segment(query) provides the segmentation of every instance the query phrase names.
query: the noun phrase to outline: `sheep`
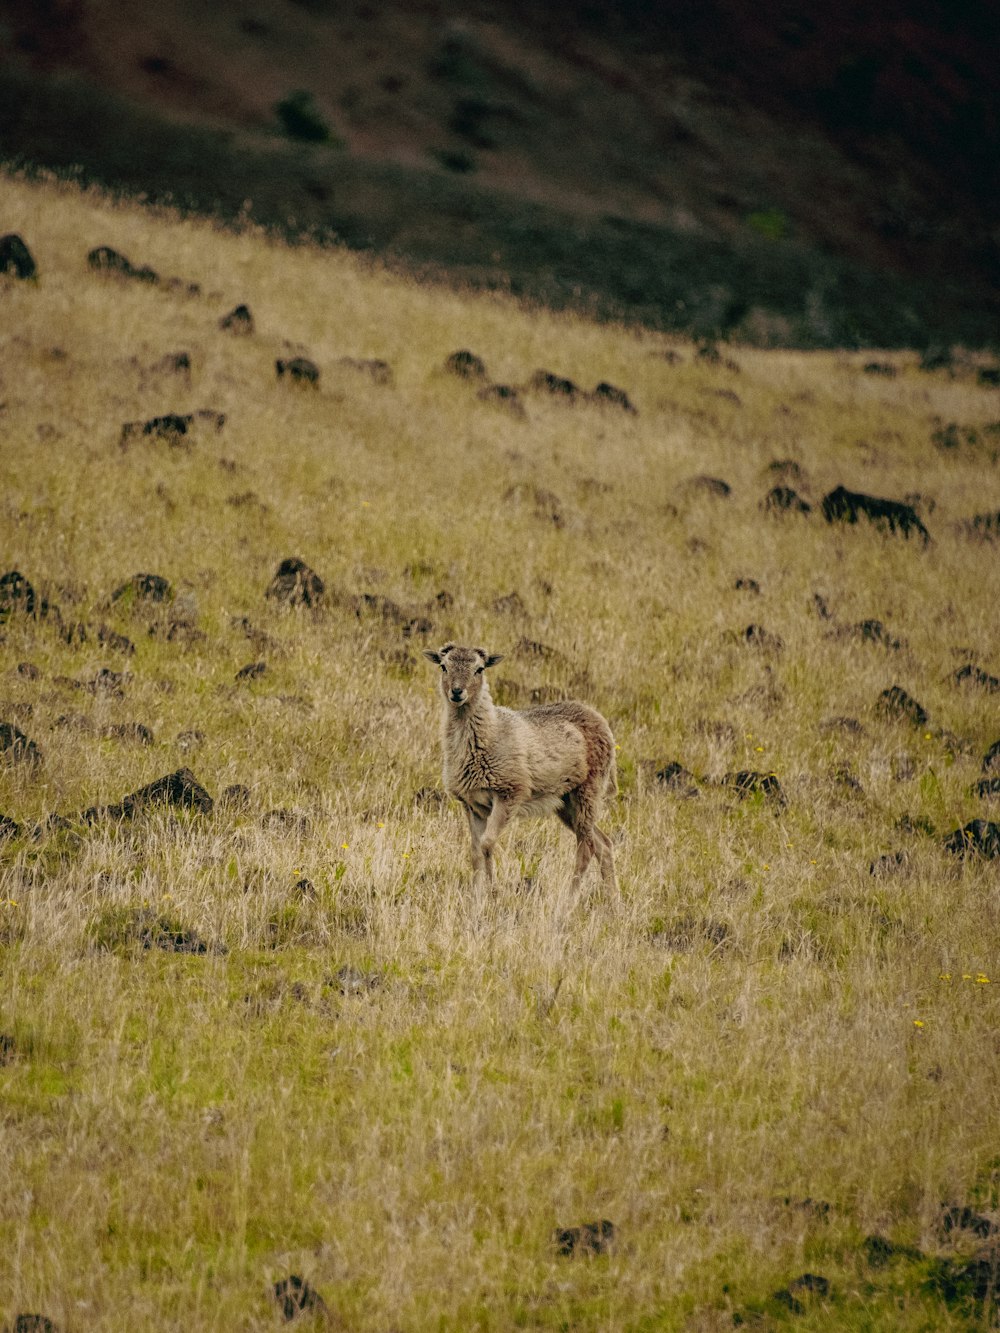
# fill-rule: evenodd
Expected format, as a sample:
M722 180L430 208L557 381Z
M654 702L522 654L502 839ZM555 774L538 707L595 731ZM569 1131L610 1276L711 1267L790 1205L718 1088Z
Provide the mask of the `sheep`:
M605 794L617 791L614 737L606 720L596 710L578 701L558 702L519 711L494 704L484 672L504 659L481 648L465 647L448 642L439 651L425 650L423 655L441 669L443 773L445 789L465 806L471 835L474 878L494 881L493 850L498 837L513 813L540 816L554 813L578 838L572 888L577 889L592 858L596 854L605 886L617 890L612 842L594 823Z

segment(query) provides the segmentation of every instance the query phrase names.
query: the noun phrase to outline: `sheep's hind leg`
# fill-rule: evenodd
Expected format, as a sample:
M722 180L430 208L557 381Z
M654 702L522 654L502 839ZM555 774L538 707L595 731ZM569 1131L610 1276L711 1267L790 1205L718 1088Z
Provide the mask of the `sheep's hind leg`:
M605 833L595 827L594 833L597 841L597 849L602 877L606 887L616 891L618 887L617 883L614 858L611 840Z

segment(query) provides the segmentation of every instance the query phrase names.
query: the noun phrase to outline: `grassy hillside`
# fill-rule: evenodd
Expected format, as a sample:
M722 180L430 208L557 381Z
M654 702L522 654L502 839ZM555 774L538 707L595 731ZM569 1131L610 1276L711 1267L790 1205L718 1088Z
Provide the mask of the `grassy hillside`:
M999 729L996 544L970 520L1000 510L1000 408L987 365L957 351L947 367L921 370L918 355L862 356L713 350L415 284L350 258L9 178L0 182L3 227L21 233L39 263L37 280L0 278L4 565L31 581L36 607L8 599L0 646L0 718L36 743L38 758L10 741L0 771L0 812L16 824L0 847L0 1237L0 1321L37 1310L63 1329L268 1329L281 1321L270 1286L297 1274L325 1300L316 1324L362 1330L480 1329L967 1328L996 1320L987 1232L998 1209L998 861L946 851L944 837L974 817L997 819L997 797L975 791ZM515 706L569 692L601 708L617 734L621 793L608 812L622 892L570 896L571 838L553 821L514 825L501 840L496 894L472 891L464 819L440 799L436 683L419 650L451 637L506 653L493 693ZM818 502L837 485L913 503L932 540L825 522ZM155 807L130 819L83 815L185 765L216 802L211 813ZM294 555L325 581L319 605L290 609L264 594L280 561ZM523 386L543 367L590 391L602 380L626 390L636 412L586 396L572 403ZM478 353L494 381L523 388L513 407L443 369L458 348ZM554 1232L608 1219L616 1230L610 1254L560 1255ZM91 271L85 256L104 244L157 271L157 284ZM121 432L124 423L208 409L225 424L194 416L184 436ZM921 726L879 710L879 694L898 684L927 710ZM320 368L317 389L278 381L273 363L301 354ZM779 483L813 504L810 513L765 513L761 501ZM167 601L113 593L139 572L169 580ZM238 337L219 322L240 301L251 306L256 332ZM730 775L755 770L784 794L740 793ZM693 775L673 784L656 776L673 761Z

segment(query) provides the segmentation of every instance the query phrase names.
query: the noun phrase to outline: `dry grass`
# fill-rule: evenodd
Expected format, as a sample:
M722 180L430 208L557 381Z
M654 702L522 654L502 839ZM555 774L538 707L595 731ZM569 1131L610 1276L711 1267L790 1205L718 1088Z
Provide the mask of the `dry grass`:
M40 263L38 283L3 282L2 430L4 559L88 633L68 643L55 619L9 618L0 644L1 720L16 721L43 750L43 763L0 768L0 809L29 829L55 812L72 816L187 763L215 797L234 782L252 789L247 811L95 823L9 840L2 849L0 1140L0 1311L44 1310L64 1329L267 1328L278 1319L267 1283L297 1271L324 1294L332 1324L359 1329L717 1329L743 1319L813 1328L964 1329L990 1312L946 1302L932 1280L936 1261L963 1249L937 1225L942 1203L997 1206L997 874L994 863L949 857L941 836L990 807L969 792L998 727L996 698L948 679L970 657L995 675L1000 664L995 546L969 540L961 521L999 505L995 397L960 360L956 375L923 373L903 354L894 379L862 374L861 357L736 351L739 371L698 361L688 346L602 328L493 300L426 290L352 261L9 179L0 182L6 228L22 232ZM612 812L622 896L570 898L571 841L554 823L516 825L501 842L496 896L471 892L464 820L414 794L438 782L436 694L414 637L350 599L373 592L433 619L432 643L453 635L509 652L497 689L518 700L543 687L581 694L609 716L620 744L621 795ZM796 459L813 504L838 482L882 496L922 492L932 545L759 512L773 459ZM590 387L603 378L626 387L640 413L526 397L525 420L484 403L440 367L458 346L478 351L496 379L522 384L541 365ZM227 426L183 449L147 440L119 449L122 422L206 407L227 413ZM686 801L654 780L669 759L710 780L751 767L779 774L787 809L706 782ZM301 555L328 583L325 611L283 611L262 595L280 559ZM203 286L197 297L88 273L85 252L99 243ZM558 1257L552 1230L606 1217L619 1229L615 1254L588 1260ZM145 907L209 942L203 955L143 950L134 922ZM108 604L111 592L138 570L167 576L177 600L155 614ZM929 710L926 728L879 717L874 701L897 682ZM272 363L294 348L322 367L319 392L277 384ZM807 1269L831 1281L797 1316L770 1295ZM874 1232L924 1252L869 1268L861 1241ZM975 428L979 442L944 454L930 440L937 418ZM336 365L341 356L385 358L395 373L391 388ZM252 339L219 332L218 317L245 299L258 322ZM892 650L841 633L872 616L904 644ZM76 687L105 667L129 672L122 697ZM191 384L147 368L182 348L192 359ZM151 747L104 734L127 721L152 729ZM752 621L782 640L781 648L750 647L741 635ZM134 640L128 658L98 641L102 624ZM731 483L725 500L685 483L703 473ZM873 878L869 862L901 849L897 872ZM255 659L268 671L247 685L233 675ZM860 734L823 725L840 714L858 719ZM556 650L545 659L515 645L527 638ZM517 591L525 614L493 605Z

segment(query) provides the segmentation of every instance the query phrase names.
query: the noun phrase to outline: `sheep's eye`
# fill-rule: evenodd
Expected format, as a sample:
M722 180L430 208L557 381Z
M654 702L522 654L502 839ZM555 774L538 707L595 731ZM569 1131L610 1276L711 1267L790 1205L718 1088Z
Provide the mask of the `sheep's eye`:
M476 669L476 670L475 674L478 675L483 674L484 668L481 666Z

